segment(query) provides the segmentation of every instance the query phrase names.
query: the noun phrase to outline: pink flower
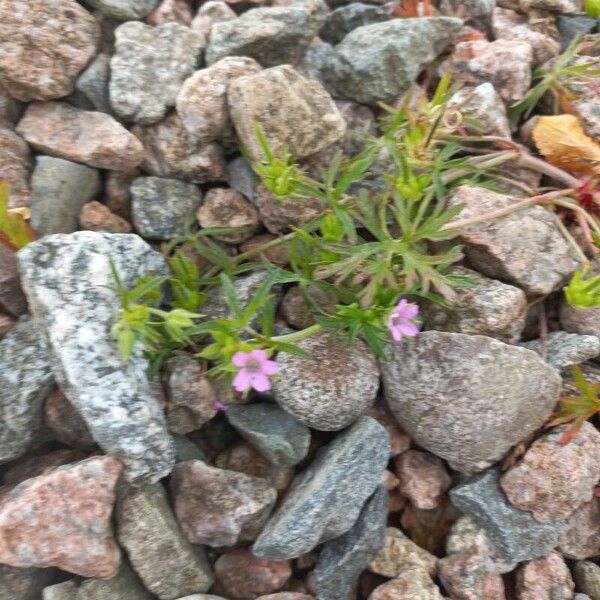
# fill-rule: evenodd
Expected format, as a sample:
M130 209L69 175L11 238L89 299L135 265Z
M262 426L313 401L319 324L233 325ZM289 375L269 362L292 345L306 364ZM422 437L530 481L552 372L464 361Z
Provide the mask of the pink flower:
M213 402L213 406L215 410L219 412L223 412L227 411L227 406L221 402L217 400L218 401Z
M269 376L276 374L279 370L279 366L275 361L269 360L265 351L258 349L250 352L237 352L233 355L232 360L233 365L239 369L233 381L233 386L236 391L240 392L244 392L252 388L259 392L265 392L271 389L271 383Z
M401 299L390 315L388 322L388 327L394 341L399 342L403 336L412 337L416 336L419 331L418 327L414 322L415 317L419 314L419 306L409 302L405 299Z

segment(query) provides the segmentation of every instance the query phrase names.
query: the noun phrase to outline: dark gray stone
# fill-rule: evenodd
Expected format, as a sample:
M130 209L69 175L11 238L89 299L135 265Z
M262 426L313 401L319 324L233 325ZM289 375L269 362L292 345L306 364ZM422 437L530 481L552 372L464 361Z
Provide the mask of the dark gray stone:
M588 595L593 600L600 600L600 566L590 561L580 561L574 564L573 575L578 590Z
M109 98L110 62L110 55L106 53L100 53L96 57L81 74L76 81L75 88L80 95L84 97L91 106L90 110L96 110L110 114L112 114Z
M192 460L201 460L208 463L209 462L205 454L197 445L184 435L174 434L173 439L176 451L176 463Z
M317 80L331 95L335 95L335 90L330 86L324 74L326 66L334 49L332 45L317 38L315 38L295 67L300 73L309 79Z
M28 317L22 317L17 323L0 341L0 464L7 462L23 454L34 437L38 434L42 418L42 403L55 385L48 355L37 337L36 324Z
M77 593L76 600L154 600L154 598L143 586L141 582L129 567L123 563L117 576L109 580L91 579L87 579L82 582Z
M598 20L594 18L585 16L575 16L557 15L556 20L560 36L561 48L561 52L565 50L577 35L582 36L594 32L598 26Z
M233 159L227 165L227 181L230 187L244 195L248 200L253 200L254 195L254 191L259 181L258 177L254 172L246 159L241 156Z
M363 509L355 525L346 533L340 537L325 543L320 554L315 568L311 574L319 600L349 600L353 598L352 590L360 574L370 563L382 547L389 505L389 493L383 488L379 487Z
M253 553L260 558L282 560L294 558L312 550L319 544L338 537L348 531L355 523L365 502L377 487L388 460L390 445L388 433L378 422L369 417L361 417L354 425L339 435L329 444L321 450L311 465L296 477L283 501L267 522L253 547Z
M341 42L344 37L353 30L361 26L388 21L390 20L393 3L388 3L382 6L377 6L369 5L359 2L354 2L338 8L334 10L326 16L325 22L320 32L320 37L325 41L335 45Z
M263 403L246 405L230 406L227 411L226 415L231 425L239 432L241 436L258 449L272 464L280 466L293 466L305 458L308 452L311 437L309 428L274 404Z
M558 545L560 539L568 529L568 524L564 522L542 524L535 520L529 512L522 511L510 504L499 486L500 472L496 469L492 469L476 476L453 489L450 493L451 500L456 507L469 516L482 528L493 545L499 550L506 561L515 562L530 560L546 555Z
M84 0L87 4L97 9L103 14L114 19L126 21L131 20L141 19L150 14L157 4L159 0Z
M563 370L582 363L594 358L600 355L600 337L570 333L563 331L550 332L544 341L536 340L525 342L520 345L534 351L544 358L547 363L559 370Z
M41 236L58 233L71 233L79 229L78 218L84 204L95 198L100 189L100 178L98 170L85 165L58 158L47 156L40 156L36 158L36 163L31 182L32 191L31 204L31 225Z
M81 231L69 235L59 234L45 237L24 247L18 255L23 284L39 334L47 345L55 377L61 389L85 421L94 439L106 453L119 458L125 465L127 479L150 483L167 476L174 465L175 455L172 440L167 430L163 413L153 392L147 374L148 365L138 345L128 363L124 362L110 333L119 304L110 267L112 261L125 287L131 287L140 276L150 273L162 274L167 271L164 259L138 236Z
M73 581L70 580L65 582L46 587L43 591L42 596L42 600L77 600L77 584Z

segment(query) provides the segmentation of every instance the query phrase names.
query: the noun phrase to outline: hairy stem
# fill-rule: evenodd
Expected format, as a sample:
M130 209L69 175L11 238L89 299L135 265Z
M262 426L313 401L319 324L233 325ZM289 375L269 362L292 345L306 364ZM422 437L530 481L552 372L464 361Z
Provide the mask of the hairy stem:
M283 342L288 343L298 341L306 338L318 332L322 329L321 325L317 323L310 326L302 330L291 333L273 337L272 336L271 341L278 342Z

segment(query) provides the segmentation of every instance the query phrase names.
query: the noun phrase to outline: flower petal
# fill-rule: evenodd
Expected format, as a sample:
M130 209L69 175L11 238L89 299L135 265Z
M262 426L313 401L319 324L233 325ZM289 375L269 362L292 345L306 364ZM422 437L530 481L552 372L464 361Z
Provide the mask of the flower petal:
M390 326L389 329L392 337L394 341L398 342L401 341L402 337L402 332L400 331L398 326Z
M241 369L236 375L233 380L232 384L235 390L239 392L243 392L249 389L252 385L252 375L245 369Z
M266 375L273 375L279 372L279 366L277 362L272 360L265 360L260 366L260 371Z
M419 332L418 327L414 323L408 322L404 322L397 325L397 327L401 334L407 336L412 337L416 336Z
M241 368L245 366L250 358L249 353L245 352L238 351L233 355L231 360L233 365L239 368Z
M268 360L267 354L266 354L265 350L261 349L256 349L251 351L248 355L249 356L249 360L255 360L260 366L264 361Z
M251 384L254 389L258 392L265 392L271 390L271 383L267 376L262 373L258 372L253 374Z
M402 315L404 317L407 319L412 319L416 317L419 313L419 307L418 305L414 303L409 303L404 309Z

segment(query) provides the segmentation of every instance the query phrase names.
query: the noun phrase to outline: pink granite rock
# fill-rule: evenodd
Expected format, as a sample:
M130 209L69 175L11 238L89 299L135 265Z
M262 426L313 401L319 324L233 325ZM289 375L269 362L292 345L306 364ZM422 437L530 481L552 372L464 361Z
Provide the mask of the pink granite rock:
M24 105L9 94L7 90L0 85L0 121L10 124L14 124L19 118L22 112Z
M104 195L103 202L113 213L130 222L132 217L131 214L131 200L130 187L133 180L140 176L140 172L137 168L133 168L126 171L121 171L113 170L107 171L104 183Z
M25 141L9 126L0 126L0 173L3 179L7 181L9 185L9 207L13 208L25 206L29 206L31 194L29 183L29 178L31 167L31 160L29 147Z
M561 555L557 552L552 552L548 555L522 564L516 572L516 600L540 600L544 599L559 600L571 600L573 596L575 585L568 567Z
M44 423L53 433L57 440L68 446L85 449L90 449L94 447L95 443L85 422L60 389L56 389L45 401L44 406Z
M191 28L195 31L202 33L208 38L213 25L216 23L234 19L238 16L224 1L214 0L210 0L203 3L199 9L191 24Z
M439 505L441 495L451 486L451 479L441 459L429 453L412 450L408 450L398 456L395 460L396 472L400 480L400 489L411 501L417 507L423 509L433 509Z
M572 559L581 560L600 556L600 498L595 497L589 502L584 504L575 511L571 516L568 521L570 528L561 541L559 547L560 550L565 557Z
M400 427L396 420L391 414L388 408L383 405L376 404L368 409L365 414L372 417L380 423L387 431L390 437L391 446L390 457L396 457L409 449L411 444L411 439Z
M444 600L438 588L425 570L417 568L409 568L404 571L396 578L379 586L369 595L368 600Z
M194 18L189 0L163 0L151 14L146 19L149 24L155 26L159 26L168 22L177 22L183 25L189 26Z
M81 576L109 579L117 573L120 560L120 551L112 536L111 515L115 499L115 487L123 468L119 460L113 457L102 456L67 465L26 481L0 493L0 563L21 567L39 566L44 567L54 566Z
M129 222L112 212L106 205L96 201L92 201L85 204L82 208L79 217L80 228L84 230L99 231L113 233L130 233L132 228Z

